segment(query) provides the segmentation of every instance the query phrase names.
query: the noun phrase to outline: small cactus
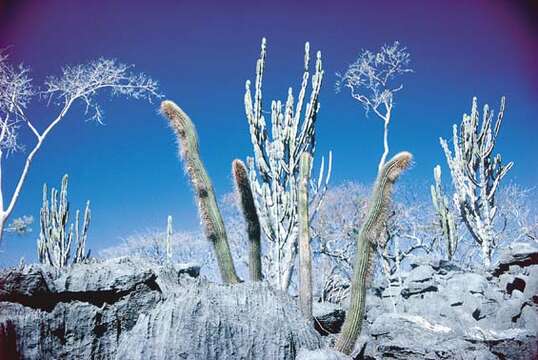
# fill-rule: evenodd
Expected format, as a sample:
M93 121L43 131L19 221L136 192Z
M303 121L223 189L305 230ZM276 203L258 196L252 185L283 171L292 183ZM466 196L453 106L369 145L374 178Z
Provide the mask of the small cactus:
M67 173L62 179L61 187L58 200L58 191L54 188L51 189L51 196L49 204L47 184L43 185L43 201L40 213L40 234L37 242L38 258L41 263L47 264L59 269L68 266L71 255L71 246L73 239L78 243L72 263L83 262L89 258L90 252L86 252L85 248L90 222L91 214L89 201L87 201L83 217L82 230L79 224L80 213L78 209L75 214L75 224L68 224L69 220L69 203L67 197L68 177Z
M166 248L166 260L169 264L172 260L172 246L173 226L173 219L171 215L170 214L167 218L166 236L165 240Z
M452 260L458 245L458 240L456 224L452 213L448 205L448 200L443 191L441 181L441 169L438 164L434 169L434 173L435 185L431 185L431 192L432 202L436 211L441 229L442 229L443 235L447 241L447 251L448 259Z
M260 225L252 192L247 169L244 163L237 159L232 162L232 172L237 192L239 196L239 204L247 225L247 231L250 245L249 250L249 273L251 281L261 281L263 277L262 275L261 252L261 242L260 238L261 234Z
M391 192L394 184L400 175L411 163L412 155L408 152L401 152L396 155L382 167L375 184L372 197L368 205L367 215L357 238L357 250L353 273L351 289L351 304L340 334L334 346L335 350L349 355L353 350L356 341L360 333L364 312L365 299L368 276L371 270L372 254L375 248L383 242L382 236L388 214Z
M236 273L221 213L218 207L215 195L211 181L205 169L199 153L198 139L195 127L188 115L178 106L172 101L167 100L162 102L161 107L161 111L168 119L177 136L180 147L180 154L196 195L200 217L207 238L213 245L222 280L226 283L239 283L240 280Z
M297 209L298 213L298 227L299 233L298 237L299 247L299 301L301 310L304 316L308 319L312 319L312 258L310 245L309 218L309 204L308 193L312 156L306 152L301 155L300 162L300 168L298 188L298 205Z

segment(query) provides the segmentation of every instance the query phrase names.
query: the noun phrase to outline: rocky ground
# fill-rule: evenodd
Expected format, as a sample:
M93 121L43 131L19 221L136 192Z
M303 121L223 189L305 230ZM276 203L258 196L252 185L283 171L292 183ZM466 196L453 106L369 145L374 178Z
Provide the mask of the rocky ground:
M357 345L356 354L365 359L483 359L520 360L538 359L537 345L538 323L538 247L525 244L515 244L501 255L500 259L487 271L465 271L452 262L416 258L412 264L412 270L402 275L401 284L396 281L389 286L382 284L374 285L369 291L366 302L366 317L361 338ZM330 310L325 303L319 311L327 319L334 318L324 327L337 329L339 322L335 319L343 310L338 308Z
M303 319L294 300L262 283L245 283L232 286L218 285L199 278L199 267L191 265L151 265L138 259L122 258L97 263L76 265L61 273L40 264L0 271L0 359L315 359L346 359L342 355L327 350L335 335L322 336L318 333L337 332L345 316L345 310L330 304L315 304L316 329ZM367 299L366 321L354 355L360 359L535 359L537 352L538 312L538 248L523 244L514 244L489 271L467 272L450 262L415 259L409 272L403 275L400 284L373 284Z

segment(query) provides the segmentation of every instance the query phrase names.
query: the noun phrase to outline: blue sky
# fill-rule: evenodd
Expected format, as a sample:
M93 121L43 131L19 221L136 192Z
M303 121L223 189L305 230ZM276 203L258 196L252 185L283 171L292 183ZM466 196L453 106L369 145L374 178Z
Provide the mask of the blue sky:
M228 1L113 1L107 2L49 1L0 1L0 48L8 47L13 63L23 62L32 68L32 76L38 84L49 74L58 74L62 65L83 63L99 57L112 57L129 64L159 80L162 92L185 109L196 123L200 139L202 156L219 196L232 190L230 171L232 159L251 155L251 146L243 106L244 81L253 78L261 36L268 38L268 54L264 88L266 110L273 98L285 98L288 86L298 87L301 76L304 41L310 41L312 50L322 50L325 72L318 126L318 154L334 151L333 185L351 179L367 183L373 180L381 151L382 125L375 117L366 118L363 109L346 93L334 93L335 75L355 59L362 48L375 49L396 39L409 48L415 72L404 77L405 89L397 96L390 136L391 151L410 150L415 156L415 166L407 176L409 181L423 184L426 193L433 166L440 162L446 170L438 136L450 137L452 124L460 121L463 112L469 112L472 96L478 96L480 104L487 102L496 109L501 95L507 96L507 109L497 148L506 160L514 160L515 166L507 177L529 188L537 183L538 85L537 28L530 22L537 9L522 2L480 1L467 2L397 1L316 1L302 2L282 1L252 2ZM14 215L32 214L38 220L42 184L58 185L64 172L70 175L69 196L72 208L82 208L86 199L92 200L93 221L88 245L96 250L118 243L121 236L150 227L164 227L168 213L174 216L176 228L194 229L199 225L190 187L178 161L175 140L165 120L157 114L158 104L102 96L101 102L105 111L105 127L85 120L78 105L50 137L36 158ZM35 260L35 241L40 227L36 222L33 234L24 237L4 236L2 262L16 262L20 256ZM22 153L4 163L4 192L10 193L20 170ZM31 105L30 116L41 130L53 113L37 100ZM22 133L28 149L33 144L30 135Z

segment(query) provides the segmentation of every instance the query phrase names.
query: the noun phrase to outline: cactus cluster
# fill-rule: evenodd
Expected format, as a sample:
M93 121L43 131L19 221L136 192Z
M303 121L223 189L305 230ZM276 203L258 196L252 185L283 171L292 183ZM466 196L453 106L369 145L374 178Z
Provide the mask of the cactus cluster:
M449 260L451 261L457 249L458 243L458 236L456 223L453 215L450 209L448 200L443 191L441 179L441 169L438 164L434 169L434 175L435 185L431 185L431 196L434 207L437 214L439 225L442 231L443 235L447 242L447 255Z
M505 105L505 97L501 98L500 108L495 123L493 119L493 114L488 105L484 105L481 123L478 107L476 96L472 102L471 114L464 114L463 119L459 127L454 123L453 128L453 154L444 138L440 139L451 174L454 187L454 203L475 241L481 246L484 265L489 266L491 261L492 252L496 245L493 223L496 214L495 195L500 182L513 165L513 161L503 165L500 154L493 156L493 151L504 115Z
M37 242L38 258L41 263L47 264L59 269L67 266L71 257L71 246L74 240L77 245L72 263L77 263L82 262L88 259L90 252L85 250L86 243L90 222L91 214L89 201L87 201L83 216L82 228L79 223L80 214L78 209L75 214L75 223L69 224L69 203L67 198L68 174L64 175L59 194L55 187L51 189L50 203L49 204L47 185L43 185L43 198L42 207L40 213L40 231L39 238Z
M345 354L350 354L360 333L365 307L365 295L372 264L372 255L375 249L383 240L383 231L389 208L392 189L394 184L400 175L411 163L412 155L407 152L401 152L384 164L376 180L372 196L369 203L366 217L357 239L357 251L353 271L350 306L340 333L334 346L335 350L339 351Z
M169 121L177 136L180 149L180 154L194 190L197 201L201 221L207 239L212 243L223 282L230 284L242 282L236 272L221 213L218 206L211 181L200 157L198 139L194 124L189 117L181 108L171 101L162 101L161 111ZM242 211L245 217L250 243L250 278L254 281L262 280L260 233L260 227L246 167L240 160L234 160L232 170L235 181Z
M270 119L263 107L262 86L267 54L267 42L263 37L259 57L256 64L256 76L252 95L250 79L246 81L244 101L246 117L248 122L254 157L247 162L250 172L250 178L263 232L269 243L268 255L271 259L267 272L269 282L284 291L288 289L296 261L298 239L297 198L297 188L300 158L303 153L307 152L314 156L316 144L316 124L319 107L319 95L324 74L322 63L321 52L317 52L313 67L311 63L309 42L305 43L304 56L304 66L300 88L295 94L290 86L285 101L272 100L270 110ZM331 161L330 155L324 181L324 161L322 160L319 182L313 184L311 202L322 199L330 177Z

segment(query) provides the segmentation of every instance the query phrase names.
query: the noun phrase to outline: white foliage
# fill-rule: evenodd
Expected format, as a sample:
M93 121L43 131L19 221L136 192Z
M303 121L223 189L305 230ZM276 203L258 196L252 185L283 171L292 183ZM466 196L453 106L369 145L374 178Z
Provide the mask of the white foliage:
M409 67L410 61L410 55L405 47L402 47L397 40L391 45L384 45L378 52L374 52L367 50L362 50L359 56L355 62L351 64L343 74L336 74L339 78L335 86L338 92L344 87L349 89L352 97L363 105L367 113L372 110L384 123L384 151L380 160L378 168L380 170L385 162L389 152L388 137L388 127L390 123L394 104L394 94L403 89L403 84L396 82L397 76L414 71Z
M110 90L111 95L122 95L133 98L150 100L156 97L160 97L157 87L157 82L143 74L131 73L132 67L119 63L115 60L101 59L82 65L64 67L60 76L49 76L42 89L33 86L29 74L29 69L21 65L15 67L8 63L8 57L0 52L0 240L6 222L12 213L26 180L30 168L35 156L50 133L65 117L74 103L81 102L86 106L85 114L102 123L103 113L96 99L96 95L107 89ZM35 137L35 143L26 155L23 167L11 196L6 200L2 182L2 160L13 152L24 148L18 141L18 135L22 125L27 127ZM43 123L43 129L39 130L25 113L32 100L37 96L47 99L47 106L53 104L59 106L54 116Z

